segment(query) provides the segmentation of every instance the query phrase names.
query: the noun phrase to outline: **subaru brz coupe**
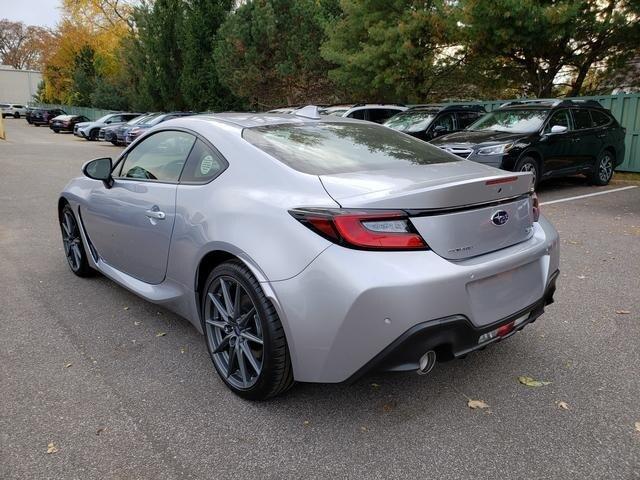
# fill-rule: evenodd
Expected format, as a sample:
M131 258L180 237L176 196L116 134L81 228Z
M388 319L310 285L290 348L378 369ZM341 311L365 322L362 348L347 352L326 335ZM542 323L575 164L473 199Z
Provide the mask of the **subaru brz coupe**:
M429 372L435 362L458 358L510 336L538 318L553 300L559 265L558 232L541 214L529 172L507 172L461 158L402 133L373 123L319 114L312 105L290 114L220 114L191 116L164 122L140 137L116 159L100 158L83 165L84 176L72 180L60 195L58 209L65 254L72 272L82 277L98 272L147 300L162 305L189 320L203 334L215 369L229 389L247 399L264 399L284 392L295 382L350 382L373 370Z

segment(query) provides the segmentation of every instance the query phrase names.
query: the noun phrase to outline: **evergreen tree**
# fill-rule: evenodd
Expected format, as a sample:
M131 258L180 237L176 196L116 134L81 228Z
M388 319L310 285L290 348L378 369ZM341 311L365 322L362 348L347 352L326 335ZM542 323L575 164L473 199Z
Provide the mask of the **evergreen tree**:
M74 104L83 107L87 107L91 106L91 95L94 91L96 79L95 52L93 48L88 45L83 45L74 58L74 67L72 75L73 87L73 96Z

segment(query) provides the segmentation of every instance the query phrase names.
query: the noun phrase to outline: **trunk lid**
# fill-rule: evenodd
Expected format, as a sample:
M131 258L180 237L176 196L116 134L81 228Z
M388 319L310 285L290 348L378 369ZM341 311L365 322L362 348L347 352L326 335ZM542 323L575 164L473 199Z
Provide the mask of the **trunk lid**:
M453 260L467 258L507 247L526 240L533 234L533 218L530 192L532 179L531 174L523 172L507 172L469 161L439 164L404 166L400 168L319 176L329 195L344 208L397 209L408 211L411 222L433 251L445 258Z

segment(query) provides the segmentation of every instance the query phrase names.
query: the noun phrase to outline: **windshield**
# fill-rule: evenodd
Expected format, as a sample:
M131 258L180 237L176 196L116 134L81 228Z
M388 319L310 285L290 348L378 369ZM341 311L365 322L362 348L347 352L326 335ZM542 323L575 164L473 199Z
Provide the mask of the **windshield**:
M345 173L386 169L414 165L422 165L451 162L460 160L427 143L375 124L359 123L315 123L302 125L284 124L247 128L243 130L243 138L258 148L298 171L314 175Z
M482 117L477 121L468 127L468 130L485 131L495 131L513 133L530 133L539 130L550 110L542 109L509 109L507 110L496 110Z
M385 122L384 125L395 130L403 132L418 132L426 130L435 117L436 112L423 110L421 111L409 111L400 113L392 117Z

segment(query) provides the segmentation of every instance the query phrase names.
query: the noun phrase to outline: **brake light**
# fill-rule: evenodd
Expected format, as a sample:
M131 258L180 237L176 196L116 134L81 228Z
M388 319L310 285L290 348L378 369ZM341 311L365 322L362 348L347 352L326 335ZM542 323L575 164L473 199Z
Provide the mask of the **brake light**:
M388 210L366 210L302 208L291 210L290 214L304 225L333 242L349 248L376 250L423 250L428 248L421 236L416 232L406 213L402 211Z
M539 219L541 210L540 205L540 203L536 193L534 192L532 195L532 209L534 222L537 222Z

